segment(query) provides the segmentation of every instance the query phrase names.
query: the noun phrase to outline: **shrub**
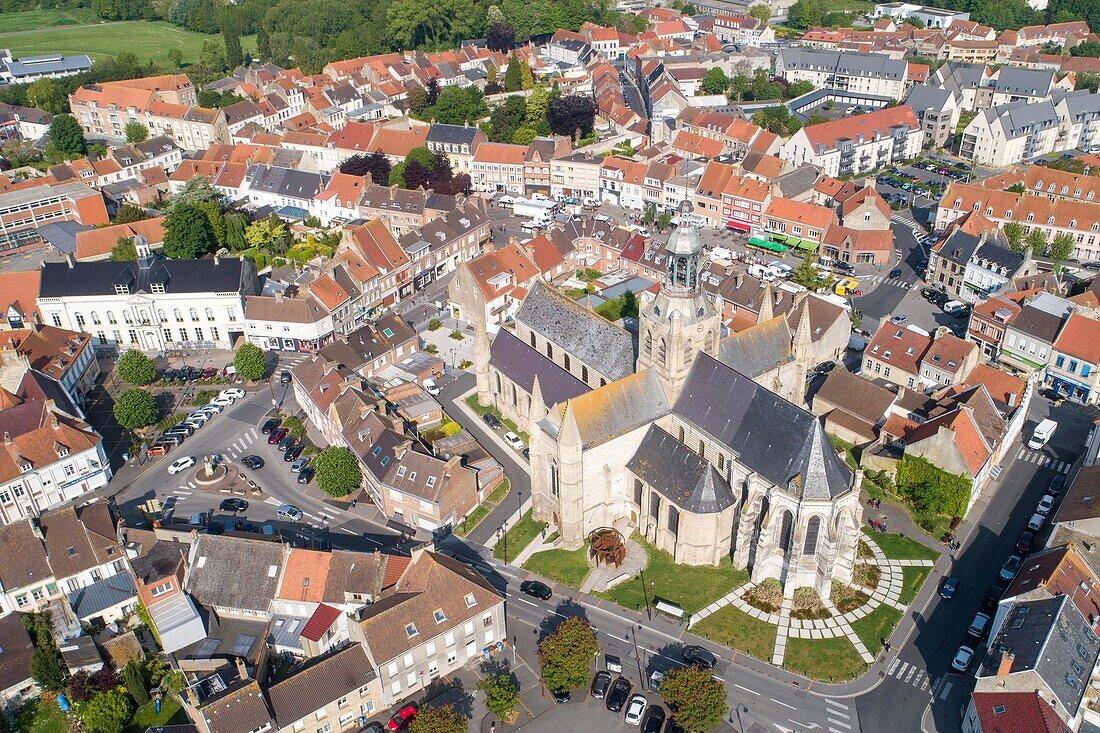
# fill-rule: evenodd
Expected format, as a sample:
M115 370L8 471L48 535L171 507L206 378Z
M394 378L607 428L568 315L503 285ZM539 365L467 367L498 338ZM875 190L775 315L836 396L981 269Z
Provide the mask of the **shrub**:
M919 511L948 516L961 516L965 513L970 495L971 481L963 475L951 474L933 465L922 457L906 455L897 464L897 485L899 494L911 502Z

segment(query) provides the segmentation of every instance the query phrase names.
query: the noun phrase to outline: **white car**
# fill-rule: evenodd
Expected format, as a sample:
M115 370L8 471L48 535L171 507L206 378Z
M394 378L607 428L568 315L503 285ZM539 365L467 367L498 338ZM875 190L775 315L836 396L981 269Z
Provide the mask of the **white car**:
M952 668L960 672L966 672L974 655L974 650L966 646L961 646L957 651L951 663Z
M525 448L525 445L520 437L515 432L508 432L504 435L504 439L514 450L521 451Z
M1046 518L1041 514L1035 512L1030 519L1027 526L1030 531L1037 532L1041 528Z
M212 414L220 413L224 409L223 405L212 402L201 407L194 411L195 413Z
M197 460L194 457L189 456L176 459L168 468L168 473L171 475L175 475L195 465Z
M1044 516L1048 515L1052 511L1055 499L1053 495L1048 494L1043 496L1038 505L1036 511L1040 514Z
M232 399L240 399L245 397L245 390L238 388L228 388L223 390L219 393L219 397L228 397Z
M642 694L636 693L631 698L627 705L624 717L624 721L629 725L638 726L643 716L647 706L647 698Z
M217 405L223 407L228 407L233 405L235 401L234 397L224 396L218 396L213 399L210 404L213 405Z

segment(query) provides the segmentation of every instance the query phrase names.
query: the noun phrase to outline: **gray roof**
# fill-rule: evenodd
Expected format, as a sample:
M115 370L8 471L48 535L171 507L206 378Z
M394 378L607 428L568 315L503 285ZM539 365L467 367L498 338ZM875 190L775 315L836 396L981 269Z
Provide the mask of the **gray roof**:
M586 309L540 280L535 283L516 316L517 321L523 323L593 369L597 369L612 381L633 373L635 358L633 340L628 332L612 324L595 312Z
M1002 105L987 110L983 113L989 125L999 123L1003 130L1006 138L1011 139L1033 134L1039 131L1057 126L1058 119L1053 102L1048 98L1039 102L1031 103L1020 101Z
M809 499L828 499L837 497L850 489L853 482L853 473L829 444L819 419L702 352L696 359L672 411L732 449L735 459L777 486Z
M830 51L797 47L787 47L780 50L779 61L785 69L803 69L817 71L825 70L841 74L904 81L907 75L907 61L903 59L896 60L884 54Z
M428 134L425 139L425 143L430 143L472 146L479 131L479 127L459 125L434 123L430 127Z
M1078 121L1083 121L1100 116L1100 94L1091 93L1087 88L1071 92L1056 92L1050 96L1056 105L1065 104L1071 117Z
M588 391L590 387L574 377L556 364L523 342L508 329L502 327L499 331L490 348L490 364L529 394L532 392L534 379L538 378L544 402L548 406L554 405Z
M1034 339L1053 344L1059 332L1064 321L1064 317L1042 311L1028 303L1007 328L1010 330L1025 334Z
M355 643L319 658L312 659L288 677L266 688L267 697L279 727L283 729L328 704L371 682L376 676L361 644Z
M975 89L981 85L985 74L986 68L984 64L948 62L934 73L933 78L938 84L944 88L958 93L966 89Z
M999 92L1044 98L1048 95L1054 79L1054 72L1049 70L1029 69L1011 66L1005 66L1000 69L994 87Z
M905 100L918 116L924 111L929 110L939 111L944 109L953 95L952 91L927 84L917 84L911 88Z
M70 266L65 262L48 262L43 265L40 282L40 297L54 297L100 295L115 295L115 284L130 284L130 293L151 292L150 283L162 282L166 293L196 293L239 292L242 288L242 277L247 259L230 258L183 260L154 258L146 268L136 261L126 262L99 261L95 262L76 262Z
M813 188L822 173L821 169L807 164L779 176L774 179L773 183L778 186L784 198L792 198Z
M266 612L274 595L284 555L284 545L264 541L216 535L199 535L193 551L187 590L199 602L205 605Z
M669 408L662 385L655 371L647 369L574 398L568 402L582 445L588 447L598 445L636 429L650 424L669 413ZM558 419L565 416L553 411L543 425L554 435L559 429Z
M767 321L730 335L721 341L719 347L719 360L744 375L753 379L795 359L791 346L791 333L784 317L777 316Z
M626 467L643 481L655 489L683 510L698 514L718 513L734 504L734 495L729 485L713 466L677 441L664 430L656 426L651 426Z
M312 199L328 186L329 176L318 173L312 173L295 169L258 164L250 167L248 174L251 179L250 188L292 198L305 199Z
M29 665L34 648L29 635L21 623L21 614L10 613L0 617L0 637L3 641L0 647L0 689L6 689L20 685L30 680Z
M66 56L58 54L24 57L8 61L4 64L15 81L44 75L59 74L73 74L85 71L91 68L92 64L90 57L85 54Z
M95 228L75 221L59 221L42 224L37 230L40 236L62 254L71 254L75 252L76 246L76 235L80 232L89 231Z
M69 603L77 617L81 619L88 618L136 597L136 591L132 578L128 572L122 572L112 576L98 581L84 588L78 590L68 595Z

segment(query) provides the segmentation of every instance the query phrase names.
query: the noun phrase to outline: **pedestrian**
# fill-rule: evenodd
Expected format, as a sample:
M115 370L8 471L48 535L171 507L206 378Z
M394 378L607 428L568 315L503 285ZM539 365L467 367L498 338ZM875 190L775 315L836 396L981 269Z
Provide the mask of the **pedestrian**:
M883 642L883 647L886 652L890 651L891 646L890 642L887 640Z
M490 725L490 733L495 733L496 728L496 724L494 720Z

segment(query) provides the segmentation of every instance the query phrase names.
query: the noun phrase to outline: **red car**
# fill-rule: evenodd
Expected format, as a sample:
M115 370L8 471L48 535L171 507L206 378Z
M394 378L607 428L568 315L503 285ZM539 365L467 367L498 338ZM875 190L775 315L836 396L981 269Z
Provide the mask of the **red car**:
M267 440L268 444L273 445L277 444L281 439L287 435L288 431L286 428L278 428L270 433Z
M404 707L394 714L389 721L387 727L391 731L397 731L404 730L416 717L418 713L418 705L415 703L411 703Z

